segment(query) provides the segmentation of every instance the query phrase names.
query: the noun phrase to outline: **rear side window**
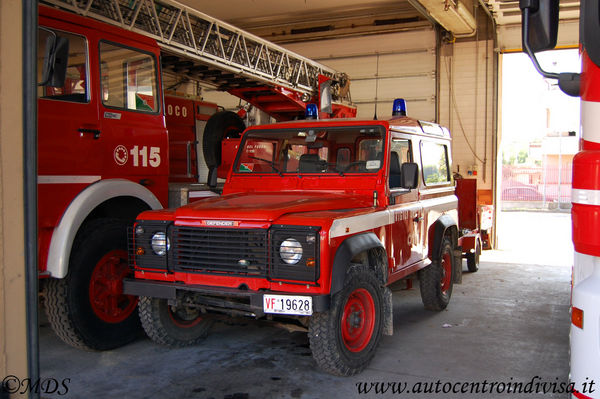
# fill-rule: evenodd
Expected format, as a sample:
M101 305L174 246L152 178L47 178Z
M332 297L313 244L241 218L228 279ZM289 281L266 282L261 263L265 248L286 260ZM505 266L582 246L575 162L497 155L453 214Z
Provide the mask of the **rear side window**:
M53 87L49 85L43 86L38 86L38 98L84 103L89 101L88 94L88 70L87 43L85 38L81 36L61 31L52 31L46 27L38 29L37 81L42 83L45 59L45 50L54 37L58 36L68 39L68 57L65 81L62 87ZM51 33L54 32L56 36Z
M158 112L157 78L155 58L151 55L134 49L122 47L111 43L100 42L100 51L101 94L103 104L108 107L153 113Z
M421 157L423 176L423 180L426 185L432 185L450 182L448 150L446 145L438 143L422 141L421 144Z

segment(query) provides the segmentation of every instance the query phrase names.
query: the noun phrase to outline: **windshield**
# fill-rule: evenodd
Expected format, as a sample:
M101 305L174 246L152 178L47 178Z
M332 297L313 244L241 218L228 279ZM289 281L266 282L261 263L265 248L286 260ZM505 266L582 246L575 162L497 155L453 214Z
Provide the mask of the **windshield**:
M368 126L354 127L317 127L274 130L251 130L244 137L234 170L238 173L248 174L253 173L277 173L281 175L285 173L308 174L337 174L376 173L383 165L383 146L385 134L385 129L381 126Z

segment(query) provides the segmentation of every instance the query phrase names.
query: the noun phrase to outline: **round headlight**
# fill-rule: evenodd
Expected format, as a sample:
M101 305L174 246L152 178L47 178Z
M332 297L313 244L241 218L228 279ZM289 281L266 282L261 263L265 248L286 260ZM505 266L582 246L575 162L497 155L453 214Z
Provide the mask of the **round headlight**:
M153 250L155 254L160 256L164 256L170 248L170 244L169 240L166 236L165 232L156 232L151 239L151 245Z
M288 264L297 264L302 257L303 251L302 246L297 240L292 238L288 238L280 244L280 256L283 261Z

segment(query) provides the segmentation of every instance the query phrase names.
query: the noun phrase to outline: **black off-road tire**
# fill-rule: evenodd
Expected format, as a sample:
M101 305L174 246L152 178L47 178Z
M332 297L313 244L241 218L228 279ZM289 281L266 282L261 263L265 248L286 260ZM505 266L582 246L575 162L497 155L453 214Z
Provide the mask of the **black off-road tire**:
M455 259L453 255L453 248L449 238L445 237L442 242L441 253L440 258L419 271L419 275L420 291L423 304L427 310L440 311L445 309L449 303L452 292L453 284L453 272Z
M476 244L475 251L474 253L468 253L466 257L467 263L467 267L468 271L473 273L478 271L479 267L480 255L481 251L481 247L478 240L476 240Z
M111 262L118 262L118 266L122 273L130 274L131 272L127 263L127 223L118 219L99 219L90 222L82 229L73 243L67 276L62 279L50 278L44 285L45 306L47 317L53 330L66 343L74 347L86 350L108 350L122 346L141 336L140 323L135 311L138 298L122 295L117 297L118 308L123 310L115 321L105 321L93 307L90 294L92 274L110 254L118 254L111 258Z
M375 353L382 334L383 320L383 297L381 284L371 271L362 266L352 268L346 277L344 288L333 296L330 309L324 312L314 313L310 319L308 336L313 357L320 368L324 371L334 375L343 376L349 376L359 373L369 364ZM352 322L365 326L356 328L360 333L357 339L351 339L353 331ZM372 309L359 315L358 311L362 302L362 309Z
M202 142L203 146L203 152L206 164L209 168L218 167L221 163L221 143L224 138L239 138L245 127L245 123L236 113L229 111L220 111L210 117L204 129Z
M140 297L138 306L139 316L143 327L147 335L155 342L159 344L171 347L182 347L195 345L202 341L207 335L214 321L201 315L189 320L180 319L175 311L168 303L166 299L153 298L149 297Z

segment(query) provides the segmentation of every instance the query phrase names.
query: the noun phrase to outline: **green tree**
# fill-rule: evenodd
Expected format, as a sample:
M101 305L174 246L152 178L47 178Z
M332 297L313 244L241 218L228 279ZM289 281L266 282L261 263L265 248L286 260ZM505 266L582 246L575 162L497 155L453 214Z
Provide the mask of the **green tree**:
M520 150L517 156L517 162L520 164L524 164L526 161L528 157L528 152L525 150Z

